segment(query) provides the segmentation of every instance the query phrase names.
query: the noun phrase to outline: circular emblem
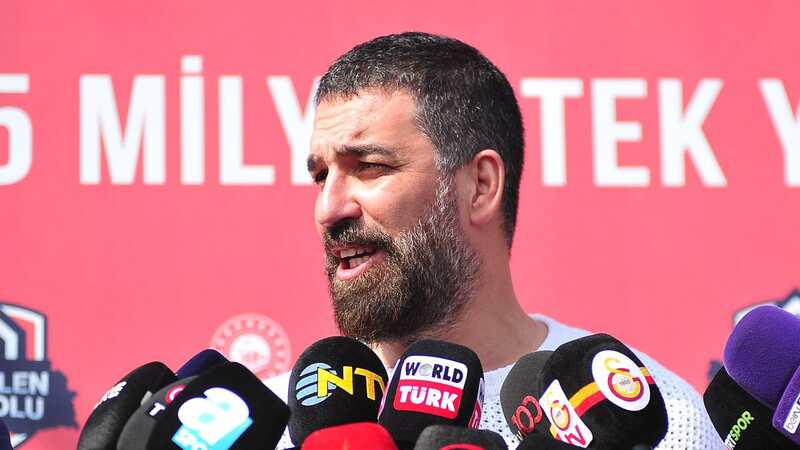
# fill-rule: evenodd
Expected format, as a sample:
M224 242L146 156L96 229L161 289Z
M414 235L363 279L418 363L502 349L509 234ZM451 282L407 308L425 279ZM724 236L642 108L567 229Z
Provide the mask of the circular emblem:
M553 419L553 424L559 429L563 431L568 429L570 425L571 421L570 412L566 405L561 405L559 401L555 400L550 407L550 412Z
M226 356L229 360L241 363L260 378L264 379L273 377L289 370L290 366L291 351L288 336L281 326L267 316L251 313L237 315L229 319L218 328L211 339L211 347Z
M649 404L650 396L650 386L636 363L628 357L620 352L609 350L604 350L595 355L592 362L592 371L593 377L599 389L606 398L614 404L628 411L639 411L643 409Z
M428 377L432 374L432 366L429 364L424 364L420 366L419 371L420 375Z

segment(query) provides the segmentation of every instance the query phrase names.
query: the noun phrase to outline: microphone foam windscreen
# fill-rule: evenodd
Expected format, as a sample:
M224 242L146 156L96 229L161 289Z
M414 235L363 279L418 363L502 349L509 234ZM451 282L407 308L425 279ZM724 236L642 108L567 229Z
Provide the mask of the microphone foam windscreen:
M800 319L780 308L772 305L765 305L753 309L738 322L726 343L723 356L724 364L730 376L743 388L763 403L773 409L776 407L785 388L800 363Z
M145 397L159 390L166 385L176 380L176 376L167 366L160 362L151 362L131 371L104 394L88 418L79 437L78 450L115 450L118 438L128 420L140 406Z
M198 448L242 450L256 448L275 448L288 421L289 408L247 368L237 363L227 363L211 368L198 376L181 381L188 381L168 404L156 405L143 413L156 422L149 436L141 436L140 440L144 445L135 448L143 450L153 450L178 447L185 450ZM121 447L117 450L128 450Z
M480 421L484 393L483 370L478 356L467 347L447 342L432 340L420 340L410 346L397 363L377 422L387 429L400 446L414 443L425 428L431 425L450 425L477 428Z
M656 446L666 434L668 425L665 403L659 389L648 370L634 353L617 339L605 334L596 334L568 342L558 347L546 362L542 370L542 394L539 399L542 408L551 423L550 434L560 440L586 448L629 448L639 444Z
M378 357L369 347L358 341L347 337L337 336L323 339L311 345L299 357L290 375L288 403L292 413L288 427L289 434L294 444L299 446L309 434L320 429L356 422L375 422L388 380L386 370Z
M513 366L502 385L500 392L500 400L503 413L510 430L521 440L533 432L548 432L550 425L539 403L539 397L542 393L541 380L541 372L545 363L553 353L552 351L537 351L523 356Z
M797 448L794 444L771 426L772 412L736 383L723 367L716 374L706 389L703 398L706 409L713 425L728 449L740 450L788 450Z
M508 449L502 437L498 433L488 430L480 430L448 425L430 425L420 435L413 450L439 450L443 448L454 450L506 450Z
M303 443L302 450L354 450L359 449L382 450L398 450L389 432L376 423L360 422L321 429L310 434Z
M195 355L176 371L177 378L180 379L201 374L202 372L218 365L228 362L228 361L222 354L215 350L211 349L205 349Z
M798 426L800 426L800 367L798 367L789 382L780 399L773 415L773 427L800 447L800 433L798 433Z
M157 418L162 411L180 394L187 384L198 377L193 376L178 380L169 384L144 400L139 408L129 418L117 440L117 450L139 450L147 448L149 439L153 437L153 431L158 422Z

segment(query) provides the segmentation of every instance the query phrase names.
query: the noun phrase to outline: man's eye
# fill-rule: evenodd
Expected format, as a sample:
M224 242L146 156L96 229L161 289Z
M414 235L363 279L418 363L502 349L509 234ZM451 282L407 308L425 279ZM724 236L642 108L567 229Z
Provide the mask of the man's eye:
M364 161L360 162L359 163L358 167L360 171L367 170L377 169L382 170L388 170L389 168L390 167L384 164L371 162L362 162Z

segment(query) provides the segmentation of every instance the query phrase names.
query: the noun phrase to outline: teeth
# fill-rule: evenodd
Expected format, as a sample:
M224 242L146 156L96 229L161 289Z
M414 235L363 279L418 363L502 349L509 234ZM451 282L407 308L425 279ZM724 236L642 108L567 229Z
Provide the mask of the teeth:
M357 267L362 264L366 262L369 258L368 256L363 256L365 257L356 257L351 259L350 262L350 267L353 268Z
M342 251L340 255L341 258L347 258L356 255L357 251L356 249L352 248L351 249L347 249Z

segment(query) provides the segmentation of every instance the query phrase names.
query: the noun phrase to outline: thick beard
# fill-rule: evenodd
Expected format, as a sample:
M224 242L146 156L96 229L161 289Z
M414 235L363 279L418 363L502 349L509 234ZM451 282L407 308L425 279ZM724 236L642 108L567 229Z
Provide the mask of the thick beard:
M341 333L368 343L396 342L408 345L418 339L437 335L447 331L458 320L473 297L480 262L476 250L468 243L461 230L457 214L456 196L451 177L443 177L439 182L434 200L417 224L393 238L380 230L363 228L351 221L328 231L323 237L326 250L326 269L335 320ZM359 244L386 252L386 258L351 281L343 281L336 278L339 261L331 251L334 246Z

